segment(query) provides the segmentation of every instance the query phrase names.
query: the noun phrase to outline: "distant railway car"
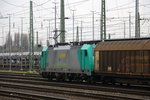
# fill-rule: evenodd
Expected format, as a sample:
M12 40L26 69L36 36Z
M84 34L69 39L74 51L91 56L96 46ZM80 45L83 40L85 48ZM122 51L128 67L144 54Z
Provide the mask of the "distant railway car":
M59 45L61 46L49 47L50 48L44 47L42 53L40 60L40 65L41 73L43 77L46 77L50 79L57 78L55 79L60 80L69 79L70 81L73 80L84 79L88 79L92 74L93 76L94 66L94 61L93 52L93 48L95 48L95 46L91 45L76 46L66 45L63 46Z
M150 84L150 39L141 39L139 40L133 40L115 41L110 41L100 42L95 49L94 53L95 57L95 59L94 64L95 62L94 68L94 72L96 79L106 83L106 82L110 82L129 83L146 84Z
M12 54L8 53L0 53L0 69L5 70L9 70L10 64L12 68L12 70L19 70L21 69L21 65L22 63L23 70L29 70L29 52L25 52L19 53L21 52L18 52L14 53L10 53ZM38 72L39 68L39 60L41 53L42 52L34 52L34 64L35 70L37 70ZM10 63L11 61L11 65Z

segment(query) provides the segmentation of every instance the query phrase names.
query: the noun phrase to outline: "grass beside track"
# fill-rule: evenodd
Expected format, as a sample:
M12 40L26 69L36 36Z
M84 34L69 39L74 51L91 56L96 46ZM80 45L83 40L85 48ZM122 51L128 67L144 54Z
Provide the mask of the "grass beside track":
M4 70L0 70L0 73L9 74L40 74L38 72L34 71L12 71Z

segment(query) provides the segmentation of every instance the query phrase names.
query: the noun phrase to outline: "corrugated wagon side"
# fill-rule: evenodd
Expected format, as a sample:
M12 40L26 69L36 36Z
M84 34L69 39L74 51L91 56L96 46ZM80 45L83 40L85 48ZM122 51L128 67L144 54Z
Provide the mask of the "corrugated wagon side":
M100 80L104 82L112 82L127 83L146 84L150 84L150 39L143 39L145 40L140 39L142 40L137 40L119 41L112 41L100 42L97 46L94 53L95 57L95 63L94 70L96 77L97 80Z

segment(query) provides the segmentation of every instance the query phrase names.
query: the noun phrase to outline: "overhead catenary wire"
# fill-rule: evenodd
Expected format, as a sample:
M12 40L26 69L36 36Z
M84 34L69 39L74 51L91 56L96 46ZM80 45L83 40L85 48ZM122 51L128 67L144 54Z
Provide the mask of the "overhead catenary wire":
M24 8L28 8L30 6L24 6L26 3L22 5L17 5L10 3L6 0L0 0L7 4L12 6Z
M29 8L29 6L23 6L29 2L27 2L21 5L17 5L9 2L6 0L0 0L7 4L12 6L24 8ZM49 2L50 1L52 0L47 0L47 1L42 3L36 6L41 6ZM35 5L34 7L36 7Z
M49 2L44 4L41 3L41 5L36 2L35 2L36 4L34 6L34 13L37 15L33 17L36 21L36 25L34 29L36 30L40 27L41 21L47 17L47 18L51 18L54 19L53 16L51 16L53 12L51 12L52 7L45 7L46 4L50 4L52 0L49 0ZM90 21L91 16L90 18L91 14L89 10L89 12L85 12L79 14L77 9L77 11L75 15L75 19L76 23L77 23L81 22L81 18L84 23L83 27L85 28L85 32L87 30L91 30L89 29L93 27L90 27L91 19ZM109 29L106 31L114 31L114 29L118 29L114 27L119 27L120 24L121 26L121 21L124 20L128 20L128 16L124 16L124 18L119 17L115 16L114 15L114 19L113 17L111 18L106 18L108 24L106 25ZM26 25L30 24L28 22L28 16L25 15L29 13L27 8L22 8L24 9L17 12L15 13L17 14L14 14L13 22L15 22L16 27L20 27L20 26L16 24L18 23L17 18L24 16L25 16L24 24L25 24L25 28L27 29L26 27L29 27ZM66 8L70 7L72 9L73 7L78 5L83 4L86 2L91 1L89 0L79 0L77 1L81 1L81 2L81 3L77 3L75 0L74 2L72 1L66 2ZM125 5L127 3L119 5L117 5L118 9L117 10L114 6L114 11L122 11L123 10L122 8L127 8L124 10L129 9L126 7L130 7L132 5L128 4L130 5ZM98 17L99 18L98 16L100 15L95 14L95 17L97 21L95 21L95 31L96 29L95 33L97 33L99 28L98 29L99 21ZM69 24L70 20L68 22L67 20L65 21L69 23L66 23L66 31L72 30L73 29L69 26L72 24ZM40 32L44 34L45 30L45 26L46 28L47 24L42 24L44 25L43 30L40 30ZM146 16L146 13L148 17L150 15L145 12L145 14L143 11L143 15L140 15L144 17ZM44 13L40 15L40 11L47 12L47 13L48 14ZM13 32L17 31L17 28L14 28ZM144 4L140 4L143 5L144 5L148 7L150 5ZM8 24L3 23L6 25L6 30ZM134 19L134 16L131 16L132 19ZM54 24L55 23L51 23L52 27ZM143 21L144 25L145 26L144 20L140 20ZM117 30L121 32L121 28L120 30ZM124 5L124 6L121 7L121 5ZM107 11L110 12L114 12L112 11ZM134 25L134 22L131 23ZM47 1L47 0L43 2L43 3ZM69 13L68 16L66 17L69 17ZM121 10L119 9L121 8L122 9ZM57 22L58 24L60 23L58 22ZM1 26L3 24L2 22ZM54 27L50 28L53 29L53 28ZM72 33L71 31L70 35ZM25 31L27 32L26 29ZM18 8L17 6L16 8ZM134 8L133 6L132 8ZM85 14L87 13L87 15ZM82 2L82 1L83 1L83 3ZM69 9L68 10L69 12ZM147 25L147 22L146 23Z

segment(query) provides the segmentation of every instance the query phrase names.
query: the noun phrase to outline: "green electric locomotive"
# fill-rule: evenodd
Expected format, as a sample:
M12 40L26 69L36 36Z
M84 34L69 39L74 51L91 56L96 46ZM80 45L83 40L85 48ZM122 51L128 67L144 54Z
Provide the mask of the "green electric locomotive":
M52 79L62 80L66 80L66 79L70 81L73 80L79 80L77 79L87 80L91 79L91 77L94 71L94 61L93 50L95 47L95 45L90 45L86 44L82 46L62 45L64 46L60 45L53 47L44 47L42 51L42 54L40 60L40 71L43 77L48 78L51 80Z

